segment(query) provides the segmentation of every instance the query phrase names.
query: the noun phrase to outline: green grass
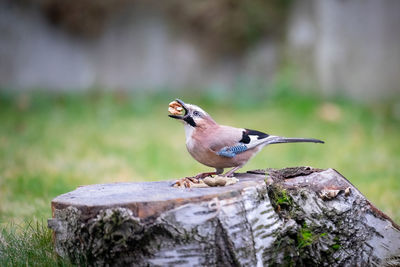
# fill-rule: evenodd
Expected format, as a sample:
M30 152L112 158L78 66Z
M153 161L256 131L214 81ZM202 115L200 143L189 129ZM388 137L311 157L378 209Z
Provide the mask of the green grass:
M7 229L3 229L0 233L0 266L34 266L47 267L58 266L62 267L73 266L69 262L56 255L53 251L52 236L52 232L42 223L38 223L32 224L28 223L21 228L20 226L10 225Z
M148 96L133 94L92 92L84 95L64 94L47 95L38 93L26 95L12 96L2 93L0 98L0 225L6 229L13 229L15 238L22 234L20 242L29 243L29 233L36 233L30 229L20 231L6 226L12 223L26 225L24 221L41 220L51 217L50 200L56 196L74 189L79 185L125 181L151 181L177 178L210 170L192 159L186 150L182 125L166 116L168 103L177 96L190 103L197 103L205 109L220 123L264 131L271 134L296 137L311 137L323 139L327 144L284 144L267 147L248 163L242 170L271 167L276 168L306 165L321 168L335 168L351 181L371 201L396 221L400 223L400 170L400 124L391 112L390 106L379 104L367 106L340 99L328 103L318 98L294 93L284 89L275 94L263 94L249 96L243 91L237 89L234 96L215 93L199 94L155 94ZM49 252L49 231L42 229L36 243L39 255ZM6 256L0 249L0 258L18 257L19 253L15 254L8 247ZM49 264L58 260L48 254ZM20 260L29 262L30 255ZM3 236L12 232L4 230Z

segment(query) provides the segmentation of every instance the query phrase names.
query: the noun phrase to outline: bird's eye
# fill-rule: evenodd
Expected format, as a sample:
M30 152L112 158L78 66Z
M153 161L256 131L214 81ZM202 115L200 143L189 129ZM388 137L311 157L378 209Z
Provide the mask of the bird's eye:
M193 116L200 116L200 113L198 111L194 111L193 114Z

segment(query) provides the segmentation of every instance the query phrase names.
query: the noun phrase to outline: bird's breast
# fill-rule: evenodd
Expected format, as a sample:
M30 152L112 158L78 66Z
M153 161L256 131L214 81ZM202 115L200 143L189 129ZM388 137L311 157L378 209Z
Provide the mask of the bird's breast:
M195 143L194 145L193 135L194 131L194 127L185 124L184 129L185 129L186 145L188 149L188 150L194 147Z

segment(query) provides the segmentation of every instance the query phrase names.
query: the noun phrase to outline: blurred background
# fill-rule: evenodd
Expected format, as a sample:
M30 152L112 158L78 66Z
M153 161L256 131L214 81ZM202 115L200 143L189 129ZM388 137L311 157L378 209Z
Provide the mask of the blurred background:
M271 167L276 168L305 165L321 168L334 168L343 174L375 204L396 221L400 223L400 1L348 0L279 0L267 1L209 0L195 1L173 0L162 1L120 0L111 1L101 0L0 0L0 225L23 224L33 221L45 222L46 218L51 217L50 202L52 198L84 184L129 181L151 181L177 178L209 170L188 156L185 146L183 126L166 116L168 103L176 98L202 106L220 123L260 130L276 135L320 138L326 141L326 145L296 144L270 146L246 165L244 170ZM0 241L12 237L4 232Z

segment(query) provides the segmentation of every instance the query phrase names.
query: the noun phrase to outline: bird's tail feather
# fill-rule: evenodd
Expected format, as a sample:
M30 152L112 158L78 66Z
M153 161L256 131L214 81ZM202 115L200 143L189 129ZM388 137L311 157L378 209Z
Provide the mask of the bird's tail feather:
M291 138L276 136L268 136L270 137L266 138L265 142L266 146L268 144L288 143L304 142L319 143L323 143L325 142L318 139L310 138Z

